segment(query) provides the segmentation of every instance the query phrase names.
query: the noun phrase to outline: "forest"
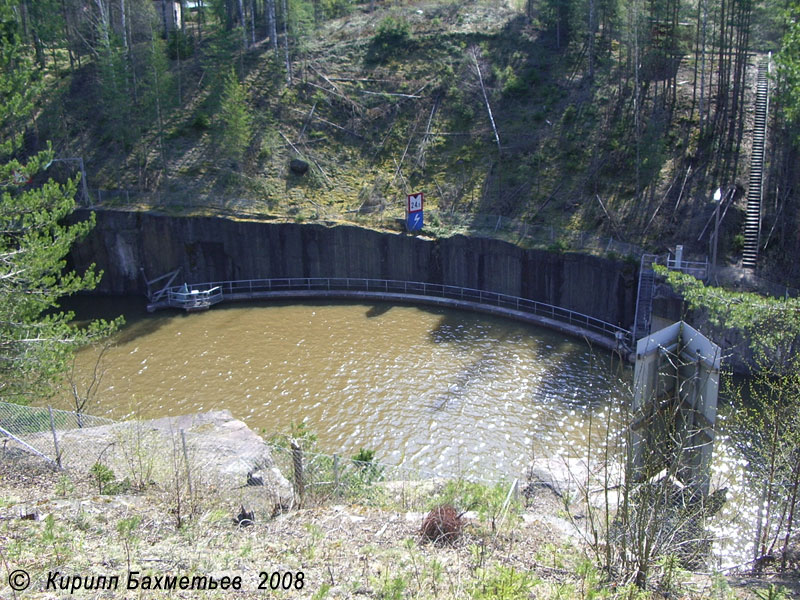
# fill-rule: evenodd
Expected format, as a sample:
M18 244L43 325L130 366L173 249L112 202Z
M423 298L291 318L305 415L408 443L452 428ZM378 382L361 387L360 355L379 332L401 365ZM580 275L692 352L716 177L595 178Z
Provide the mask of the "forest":
M425 191L427 207L443 214L496 215L567 231L593 231L661 252L682 243L697 255L709 255L710 231L702 231L714 209L713 190L730 192L732 208L722 222L719 244L722 260L734 266L740 259L753 127L755 80L759 65L768 65L771 94L761 223L759 273L784 283L798 282L794 161L797 137L799 57L796 4L743 0L599 0L368 2L345 0L6 0L5 35L19 35L20 61L38 87L33 110L16 120L3 120L3 129L25 131L19 156L31 156L51 142L59 160L44 175L58 179L76 175L80 157L92 203L157 207L181 213L241 212L302 220L356 215L378 227L401 212L407 192Z
M406 193L424 191L427 207L445 215L495 215L566 231L591 231L660 252L681 244L698 256L710 254L711 232L705 225L714 209L713 193L720 188L731 201L719 233L720 262L736 266L741 257L752 138L756 75L759 65L768 66L771 93L757 272L787 285L799 280L794 164L800 103L797 92L799 51L795 3L745 0L510 0L435 1L269 0L6 0L5 36L17 35L21 45L17 67L27 69L37 91L32 112L2 122L3 130L25 132L17 156L31 156L51 143L59 160L42 175L63 181L83 168L91 203L158 208L178 213L235 213L300 220L360 218L369 226L384 226L402 213Z

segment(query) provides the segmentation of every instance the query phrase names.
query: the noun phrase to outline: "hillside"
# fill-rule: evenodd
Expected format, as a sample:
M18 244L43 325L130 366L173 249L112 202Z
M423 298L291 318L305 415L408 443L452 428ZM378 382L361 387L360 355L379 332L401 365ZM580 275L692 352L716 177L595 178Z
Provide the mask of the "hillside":
M718 137L699 127L696 53L691 52L691 27L682 27L678 45L666 51L651 39L640 69L630 70L631 50L608 25L599 35L590 71L586 38L561 41L540 6L529 15L513 3L473 0L462 3L431 1L352 6L345 16L316 20L292 36L290 83L282 45L275 51L267 37L242 49L241 30L188 23L191 51L164 64L158 106L106 97L100 90L104 72L92 61L50 83L55 91L38 119L40 137L53 139L60 156L83 156L90 186L94 201L110 205L139 205L179 213L241 212L262 217L284 216L295 220L355 218L368 226L385 226L402 216L406 193L424 191L427 209L467 215L502 215L533 225L598 233L661 252L681 242L693 254L708 254L710 230L697 240L713 210L711 195L718 186L736 185L738 199L722 223L720 259L732 265L739 261L748 160L748 131L758 54L748 54L737 126ZM230 75L241 82L239 108L246 108L244 139L231 148ZM301 159L309 168L303 175L289 169L292 159ZM796 275L791 268L780 275L789 281ZM767 264L761 273L775 274Z

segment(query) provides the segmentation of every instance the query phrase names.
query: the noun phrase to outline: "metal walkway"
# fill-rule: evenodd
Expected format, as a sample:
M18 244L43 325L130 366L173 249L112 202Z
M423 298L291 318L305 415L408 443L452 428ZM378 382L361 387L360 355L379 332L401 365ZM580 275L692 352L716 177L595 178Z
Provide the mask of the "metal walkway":
M755 119L752 142L751 164L747 197L747 205L744 237L745 241L742 259L742 265L746 268L755 268L757 261L759 249L761 218L761 207L763 195L763 178L767 132L767 125L769 106L769 85L768 76L770 69L770 57L760 63L758 68Z
M649 254L644 254L641 259L640 266L636 309L633 332L633 340L637 341L650 333L651 318L652 312L652 302L655 290L655 273L653 269L653 265L658 259L657 255Z
M652 265L659 264L666 266L670 271L679 271L701 280L706 280L709 272L709 267L707 259L703 261L695 261L685 260L678 255L674 258L670 255L643 254L640 263L636 310L632 335L635 342L651 334L653 304L656 288L656 274Z
M379 300L424 303L485 312L509 317L554 329L570 335L581 337L608 349L630 351L633 347L633 339L629 330L587 315L556 306L519 297L475 289L439 284L391 280L355 278L279 278L267 279L228 281L188 284L163 289L158 300L150 302L147 308L150 312L164 308L175 307L190 310L201 310L221 301L241 301L261 299L316 298L344 298L356 300Z

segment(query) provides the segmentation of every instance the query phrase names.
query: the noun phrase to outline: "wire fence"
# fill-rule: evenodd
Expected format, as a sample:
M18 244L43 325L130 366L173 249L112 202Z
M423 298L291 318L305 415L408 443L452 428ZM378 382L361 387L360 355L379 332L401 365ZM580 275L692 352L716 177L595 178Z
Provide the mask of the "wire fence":
M446 236L459 234L502 239L529 248L538 248L562 251L573 251L638 259L644 251L639 246L609 237L601 236L592 233L533 224L499 215L463 213L431 209L424 212L425 231L440 236ZM261 219L270 221L313 222L325 223L340 222L379 228L393 228L404 227L404 209L396 207L380 209L343 211L310 203L306 208L287 213L275 212L266 202L232 198L194 199L190 206L181 207L189 214L218 214L235 217ZM89 191L93 207L122 208L143 207L173 209L177 208L152 195L126 189L112 190L93 189Z
M509 481L505 478L489 479L470 474L449 475L445 476L426 469L406 467L379 462L369 457L363 461L360 455L348 458L337 454L328 454L306 449L297 444L286 443L282 444L271 444L273 457L279 470L292 480L296 501L305 506L357 500L361 504L380 506L391 506L407 510L419 510L429 507L432 498L442 494L449 482L475 483L490 487L499 485L508 487Z
M505 240L527 248L536 248L562 252L571 251L631 260L638 263L645 250L638 245L589 232L528 223L500 215L464 213L425 209L425 231L438 236L465 235ZM191 205L178 207L154 195L130 189L105 190L101 189L90 189L89 194L93 208L132 208L137 206L173 210L177 208L189 214L219 214L233 217L295 222L324 223L339 222L377 228L404 228L405 213L401 207L377 207L346 211L310 203L304 208L281 213L274 210L268 202L241 198L193 199ZM759 277L750 270L732 266L717 268L713 282L730 288L756 292L777 297L800 297L800 290Z
M354 457L323 453L300 445L289 438L267 442L225 411L143 421L116 422L110 419L49 408L24 406L0 402L0 436L3 442L0 457L5 460L20 454L35 455L55 468L91 475L101 494L114 494L143 489L156 484L188 499L212 490L231 496L249 519L251 511L269 515L291 507L353 502L365 505L412 510L424 510L455 481L510 488L508 478L487 479L473 475L438 474L428 470L382 463L362 454ZM221 424L215 431L211 426Z
M114 421L106 418L50 408L24 406L11 403L0 402L0 435L4 436L5 445L12 442L56 465L61 466L64 453L70 454L72 449L62 443L59 447L59 435L65 431L111 425Z

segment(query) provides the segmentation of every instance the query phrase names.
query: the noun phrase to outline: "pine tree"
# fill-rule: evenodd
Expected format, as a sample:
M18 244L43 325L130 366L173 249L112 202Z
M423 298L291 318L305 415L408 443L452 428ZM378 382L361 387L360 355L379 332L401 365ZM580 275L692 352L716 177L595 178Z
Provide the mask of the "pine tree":
M221 104L221 147L224 155L237 163L241 160L249 144L252 133L252 119L247 107L245 90L239 81L233 67L226 78Z
M83 275L65 271L65 258L72 244L92 228L93 218L75 225L63 224L74 209L75 181L62 185L49 181L40 185L29 185L33 177L45 170L53 155L51 148L32 155L23 155L22 140L40 88L32 61L21 41L16 0L0 0L0 139L0 212L0 401L26 402L47 394L66 368L73 350L81 343L111 330L113 326L101 321L81 330L71 324L71 315L58 311L59 300L66 295L94 288L100 276L92 268Z

